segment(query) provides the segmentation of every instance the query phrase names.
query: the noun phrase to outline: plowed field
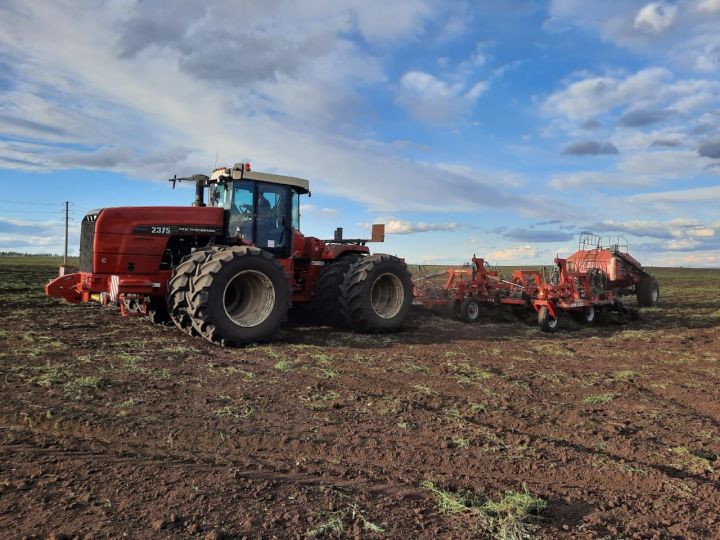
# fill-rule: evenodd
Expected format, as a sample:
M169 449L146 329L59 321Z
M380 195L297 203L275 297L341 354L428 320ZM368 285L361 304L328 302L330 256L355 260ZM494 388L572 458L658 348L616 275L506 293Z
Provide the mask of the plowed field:
M550 337L527 323L495 320L473 326L414 311L405 333L376 336L356 335L320 327L288 325L268 344L225 350L139 319L121 319L113 309L90 305L70 305L43 298L41 286L55 273L51 267L0 266L0 538L64 538L302 538L306 537L379 538L519 538L526 534L541 538L720 538L720 271L660 270L661 306L643 311L639 322L589 327L569 326Z

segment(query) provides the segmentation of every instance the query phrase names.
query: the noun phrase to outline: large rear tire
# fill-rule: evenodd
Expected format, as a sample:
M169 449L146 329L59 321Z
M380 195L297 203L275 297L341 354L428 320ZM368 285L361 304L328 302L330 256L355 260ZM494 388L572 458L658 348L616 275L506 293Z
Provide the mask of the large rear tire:
M636 286L636 296L638 305L642 307L653 307L657 305L659 298L659 287L656 279L651 276L643 276Z
M363 258L355 262L346 273L341 289L342 314L348 327L358 332L389 332L399 330L405 322L412 304L413 289L411 276L407 269L407 265L397 257L384 254L375 254Z
M230 248L212 255L202 265L192 282L188 313L192 317L194 328L208 341L225 346L232 346L261 341L268 338L285 320L290 303L290 290L288 278L283 268L271 254L258 248L242 246Z
M168 284L167 301L169 309L169 314L172 320L179 329L192 336L199 336L198 332L194 330L191 316L187 313L191 283L199 268L211 255L225 248L223 247L206 247L198 250L184 257L175 269Z
M341 290L345 275L353 264L357 262L361 257L359 254L348 254L326 265L319 277L316 285L315 302L315 310L322 323L340 329L348 329L347 323L342 313Z

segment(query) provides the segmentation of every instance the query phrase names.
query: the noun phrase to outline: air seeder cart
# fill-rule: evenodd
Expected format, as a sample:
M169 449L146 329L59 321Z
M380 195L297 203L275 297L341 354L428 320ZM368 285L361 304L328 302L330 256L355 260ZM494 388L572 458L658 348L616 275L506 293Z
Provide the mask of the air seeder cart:
M638 315L637 309L627 305L621 297L634 294L640 307L654 306L659 298L659 287L656 280L627 252L627 243L623 237L605 238L589 233L580 235L579 249L568 258L556 258L554 270L548 275L547 269L514 271L510 280L505 280L498 268L490 268L483 259L473 256L472 263L468 268L447 270L448 278L443 288L419 285L423 281L442 274L436 274L415 280L416 304L432 309L442 309L453 317L469 322L478 320L488 307L504 305L520 316L534 309L541 331L552 332L558 328L559 315L564 312L583 324L589 324L611 316L619 316L621 320L635 320Z

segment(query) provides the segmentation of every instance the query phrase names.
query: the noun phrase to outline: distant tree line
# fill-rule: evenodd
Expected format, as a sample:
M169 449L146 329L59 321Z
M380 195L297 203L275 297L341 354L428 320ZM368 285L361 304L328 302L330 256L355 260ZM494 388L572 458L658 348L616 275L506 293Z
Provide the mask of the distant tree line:
M52 253L26 253L7 251L0 251L0 257L59 257L59 255Z

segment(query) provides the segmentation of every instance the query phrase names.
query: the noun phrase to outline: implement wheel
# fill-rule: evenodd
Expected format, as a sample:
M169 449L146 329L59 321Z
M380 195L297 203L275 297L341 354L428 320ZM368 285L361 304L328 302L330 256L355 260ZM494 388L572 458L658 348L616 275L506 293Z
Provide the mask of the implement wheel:
M389 332L398 330L403 326L411 307L413 290L411 277L406 264L397 257L384 254L377 254L364 257L352 264L345 276L341 289L342 313L348 328L362 332Z
M642 307L652 307L658 304L659 296L659 287L656 279L651 276L643 276L636 286L636 296L638 305Z
M353 264L359 260L361 256L357 254L348 254L326 265L319 277L316 285L315 300L315 310L323 323L341 329L348 329L347 323L342 314L341 293L341 287L343 283L345 275Z
M283 268L271 254L258 248L243 246L230 248L213 254L202 265L192 281L188 312L192 318L194 328L208 341L225 346L240 345L260 341L269 337L285 319L290 303L290 289L288 279Z
M594 306L589 306L581 310L573 312L573 316L577 322L587 325L590 325L594 323L596 319L596 312Z
M466 322L477 322L480 317L481 311L479 303L475 300L470 298L464 298L460 304L459 313L461 319Z
M550 314L549 310L546 306L542 306L538 312L538 324L540 328L543 332L551 333L556 331L558 327L558 319Z

